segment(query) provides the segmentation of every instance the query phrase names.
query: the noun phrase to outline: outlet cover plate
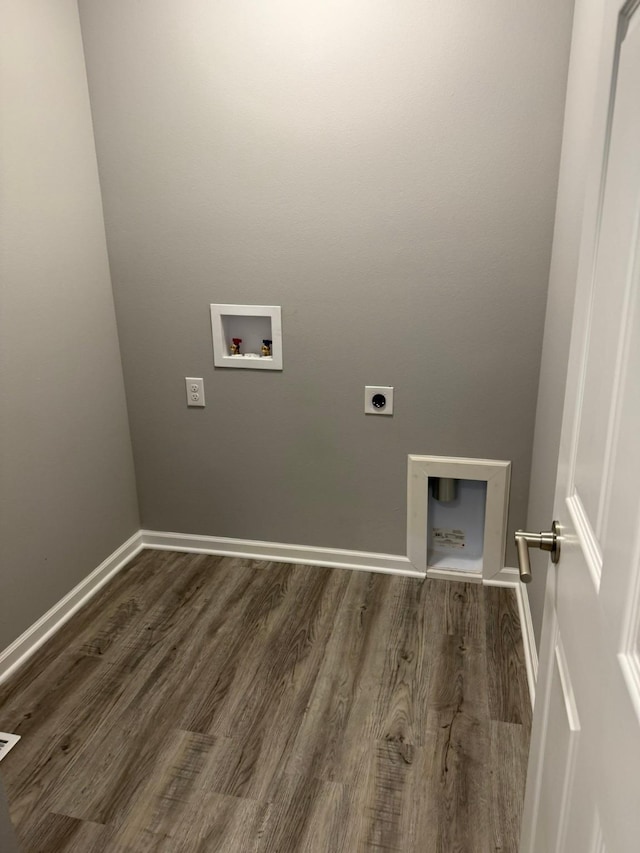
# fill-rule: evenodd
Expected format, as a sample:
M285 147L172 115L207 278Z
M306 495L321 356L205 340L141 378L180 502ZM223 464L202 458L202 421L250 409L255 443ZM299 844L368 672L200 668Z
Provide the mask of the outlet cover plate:
M385 415L393 415L393 406L394 386L365 386L365 401L364 410L366 414ZM381 395L385 398L385 402L383 406L375 406L373 400L377 395Z
M185 377L185 382L188 407L205 407L205 399L203 378Z

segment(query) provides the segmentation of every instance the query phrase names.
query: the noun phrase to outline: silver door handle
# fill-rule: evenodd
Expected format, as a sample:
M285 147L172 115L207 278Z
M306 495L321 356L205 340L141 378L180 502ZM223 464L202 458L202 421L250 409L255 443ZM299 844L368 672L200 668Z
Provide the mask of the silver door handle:
M529 555L529 548L536 548L549 552L553 563L557 563L560 558L560 547L559 526L557 521L553 521L551 531L536 533L531 533L521 530L516 531L515 538L518 553L520 580L524 583L530 583L532 578Z

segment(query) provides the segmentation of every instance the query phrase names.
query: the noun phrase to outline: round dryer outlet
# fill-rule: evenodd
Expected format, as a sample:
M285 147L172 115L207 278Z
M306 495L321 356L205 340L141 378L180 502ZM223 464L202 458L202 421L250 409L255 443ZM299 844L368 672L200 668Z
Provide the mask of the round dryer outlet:
M393 396L394 388L391 386L365 386L365 405L364 410L366 414L393 415Z

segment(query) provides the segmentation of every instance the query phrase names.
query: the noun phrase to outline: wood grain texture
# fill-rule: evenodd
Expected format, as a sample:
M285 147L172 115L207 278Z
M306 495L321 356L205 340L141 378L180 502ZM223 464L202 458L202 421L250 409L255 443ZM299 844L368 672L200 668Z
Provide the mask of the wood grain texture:
M490 756L491 800L490 825L493 838L491 849L497 851L518 850L520 824L521 781L526 774L529 747L529 730L522 725L490 721Z
M484 594L487 611L491 613L491 618L486 620L486 640L487 668L489 691L489 710L491 719L511 723L520 723L530 727L531 721L531 710L524 658L524 652L516 597L511 589L503 587L484 587Z
M143 853L147 851L249 853L407 851L516 851L528 749L530 709L514 591L469 584L196 555L144 551L67 624L0 691L0 728L23 736L1 767L23 853Z

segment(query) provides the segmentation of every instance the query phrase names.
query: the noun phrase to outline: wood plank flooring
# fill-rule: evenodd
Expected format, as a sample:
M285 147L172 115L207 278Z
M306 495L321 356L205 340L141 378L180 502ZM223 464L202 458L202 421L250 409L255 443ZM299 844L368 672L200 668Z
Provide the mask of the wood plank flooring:
M517 852L531 716L515 595L510 589L198 555L145 550L38 652L0 691L0 729L21 734L22 739L0 766L23 853L144 853L151 850L172 853L340 853L346 851L445 853Z

